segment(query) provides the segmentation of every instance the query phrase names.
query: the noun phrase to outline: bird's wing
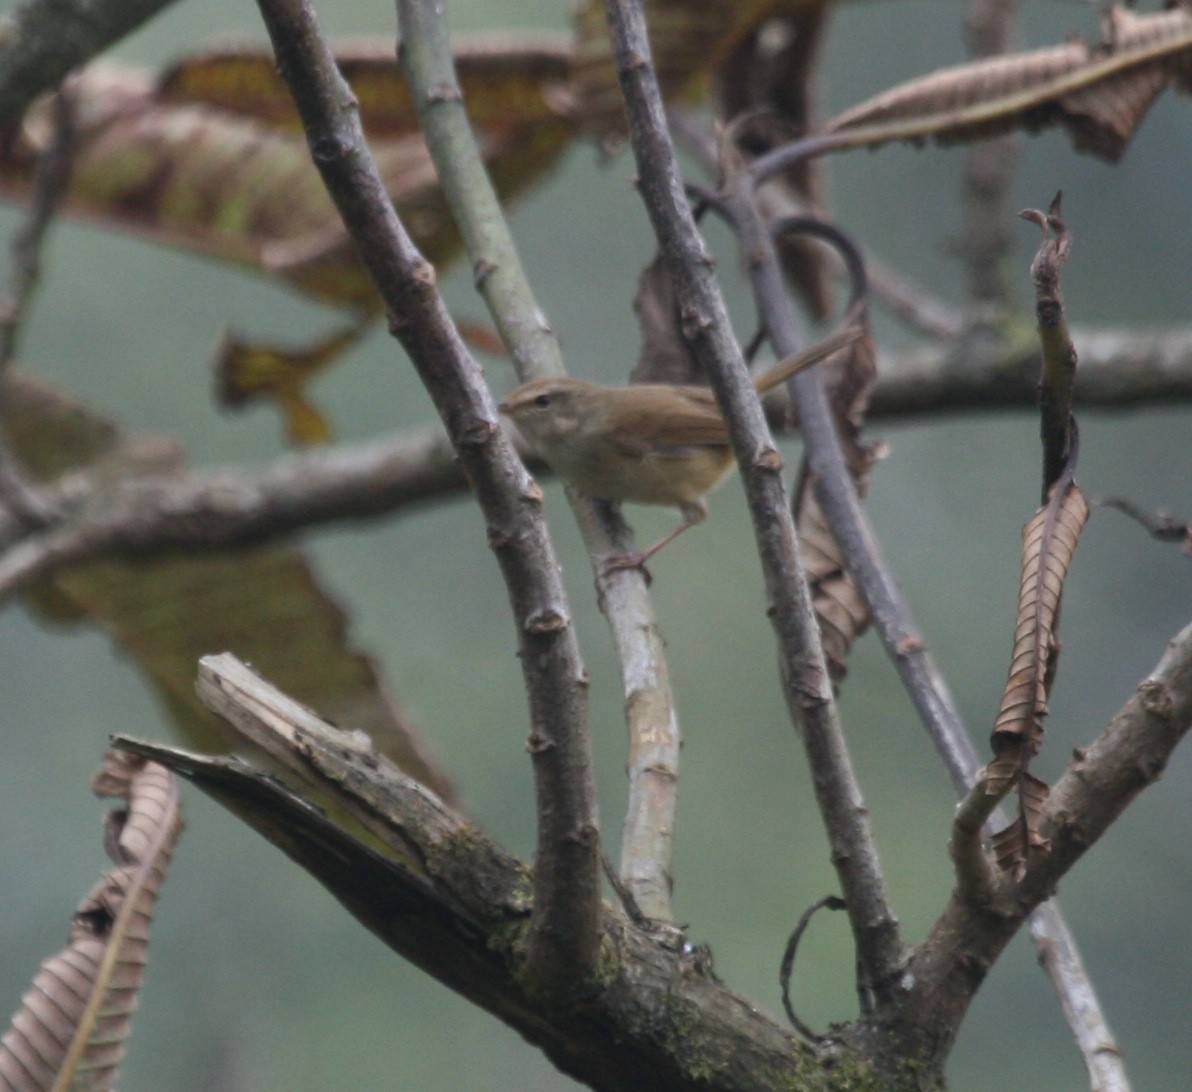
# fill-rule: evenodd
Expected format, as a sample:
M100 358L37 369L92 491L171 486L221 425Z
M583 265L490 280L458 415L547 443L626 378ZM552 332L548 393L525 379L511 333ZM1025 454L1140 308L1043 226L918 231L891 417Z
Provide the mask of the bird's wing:
M623 454L634 457L671 458L689 457L693 449L729 446L727 427L710 393L699 388L659 387L665 394L658 399L659 411L646 422L637 422L633 427L625 426L612 429L607 439Z

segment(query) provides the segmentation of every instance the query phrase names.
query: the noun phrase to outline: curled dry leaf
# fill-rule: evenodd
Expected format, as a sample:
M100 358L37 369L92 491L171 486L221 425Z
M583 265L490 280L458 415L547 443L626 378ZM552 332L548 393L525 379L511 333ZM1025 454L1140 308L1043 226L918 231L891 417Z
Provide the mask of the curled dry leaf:
M986 769L986 790L994 795L1017 787L1019 806L1014 821L993 837L1000 867L1017 875L1025 868L1030 852L1047 847L1038 825L1048 785L1027 772L1029 764L1041 745L1058 640L1057 627L1063 586L1079 536L1089 514L1087 500L1072 479L1071 465L1054 488L1048 501L1025 526L1019 602L1011 666L991 739L996 758Z
M863 596L845 570L844 558L815 495L815 477L804 465L795 494L796 525L814 608L819 622L825 654L833 681L838 686L847 673L847 657L853 641L868 627L871 617ZM867 333L832 363L828 376L829 392L845 457L859 495L864 497L872 468L883 453L883 446L863 443L859 438L870 389L877 373L872 339Z
M1037 752L1042 739L1043 720L1047 713L1047 682L1049 661L1057 643L1056 626L1064 581L1089 510L1084 494L1068 474L1057 484L1047 505L1041 506L1023 530L1024 543L1015 637L1008 680L1002 697L991 741L999 760L1010 751L1019 753L1024 766Z
M126 797L127 807L108 815L104 846L117 867L106 873L80 904L74 916L68 947L42 965L0 1045L0 1085L15 1092L56 1088L113 1089L147 960L148 931L158 893L182 825L175 777L162 766L110 750L92 786L99 796Z
M660 251L642 271L634 299L634 308L641 334L641 345L637 362L630 376L632 383L706 384L707 377L682 331L682 321L672 282Z
M1041 834L1042 809L1049 794L1049 785L1026 771L1019 776L1018 789L1019 804L1014 820L993 836L993 849L999 867L1017 880L1023 878L1030 855L1047 851L1051 841Z
M811 592L832 683L840 684L848 672L848 655L853 643L870 624L869 607L844 566L844 557L815 495L815 477L804 467L795 496L795 522ZM884 448L861 442L861 426L877 372L873 340L866 332L834 366L828 377L840 441L858 495L863 497L869 486L869 475Z
M1021 127L1033 132L1059 123L1069 130L1077 148L1113 161L1120 157L1153 100L1168 86L1192 93L1192 8L1181 2L1167 11L1140 15L1123 8L1110 8L1105 17L1103 42L1093 45L1081 41L957 65L908 82L848 110L831 121L825 131L841 135L843 146L871 146L893 140L922 140L931 136L942 144L983 139Z

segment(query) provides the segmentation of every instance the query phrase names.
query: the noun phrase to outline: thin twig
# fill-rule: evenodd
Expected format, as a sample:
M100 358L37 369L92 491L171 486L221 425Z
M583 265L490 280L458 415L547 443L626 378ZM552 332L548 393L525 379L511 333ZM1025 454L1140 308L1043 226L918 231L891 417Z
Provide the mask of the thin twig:
M879 257L870 254L866 261L872 301L908 327L934 339L954 339L963 332L964 318L962 311L935 294L929 289Z
M963 317L959 310L881 259L870 254L865 259L872 301L886 310L905 325L932 338L949 339L958 336L964 328ZM718 150L715 135L710 124L706 124L691 111L679 105L668 108L668 120L677 145L694 159L709 178L718 174ZM847 271L835 251L825 251L825 260L834 276L847 279Z
M655 920L671 922L671 864L677 793L680 734L662 638L642 570L623 569L608 572L601 559L634 551L624 521L611 517L606 507L569 489L569 497L590 554L621 670L629 744L629 796L622 836L621 876L643 913ZM523 272L518 253L470 130L453 63L444 10L433 5L397 0L402 36L400 57L406 69L432 158L466 245L479 288L523 380L561 374L565 371L558 342Z
M16 355L20 334L40 278L42 253L48 231L69 183L75 135L73 99L69 90L63 87L55 96L52 113L53 127L48 143L38 156L31 189L31 199L27 219L13 237L6 293L0 303L0 418L4 415L9 370ZM30 481L7 443L0 437L0 498L20 522L28 528L45 527L61 517L61 511L45 493Z
M290 88L305 128L312 155L387 309L390 326L409 354L437 408L484 512L490 543L500 563L516 621L520 658L530 706L531 732L528 745L533 761L541 821L535 866L535 912L527 942L527 983L549 995L559 996L581 987L595 969L599 931L599 838L587 716L587 686L559 568L541 511L541 495L499 426L494 401L436 291L434 270L417 251L395 212L364 139L355 98L343 80L307 0L259 0L281 73Z
M845 902L836 895L828 895L818 900L805 910L789 937L780 966L779 978L783 1007L791 1023L802 1037L810 1044L817 1045L826 1041L828 1037L817 1034L798 1017L791 1000L790 989L798 947L805 932L813 916L822 909L841 910L845 909Z
M1010 790L1011 784L1007 783L1000 792L989 792L983 770L979 771L970 789L957 806L953 822L949 849L961 894L975 906L990 902L998 888L998 879L983 840L986 824L997 811L999 802Z
M843 736L781 476L781 464L714 276L711 259L695 225L679 173L651 56L640 0L607 0L606 7L643 198L676 292L685 333L713 383L741 469L765 577L768 611L779 641L784 693L792 717L802 729L817 795L849 913L863 979L875 996L885 1001L898 988L903 954L897 922L890 909L867 816Z
M870 608L877 631L960 795L965 793L978 768L977 754L947 685L920 636L909 609L880 553L877 541L860 506L827 405L820 378L813 372L796 376L793 382L810 467L817 476L817 498L841 547L848 573L858 584ZM755 293L770 330L777 354L795 352L799 346L797 319L785 289L769 234L759 226L746 245L755 282ZM1048 927L1062 923L1058 908L1053 905L1047 917L1035 917L1031 930L1038 944L1046 940ZM1052 979L1058 992L1073 988L1072 982ZM1086 981L1079 986L1091 996L1092 986ZM751 206L743 203L746 214Z
M1182 543L1185 553L1192 554L1192 523L1180 520L1167 511L1162 509L1153 514L1148 512L1125 497L1099 497L1092 501L1092 505L1116 509L1139 523L1156 541Z
M1064 472L1073 440L1072 395L1077 367L1077 356L1070 339L1060 286L1060 273L1071 249L1071 236L1062 218L1061 195L1057 193L1047 214L1035 209L1025 210L1018 215L1037 224L1044 235L1031 266L1031 275L1036 294L1036 313L1042 353L1039 387L1040 431L1043 449L1042 503L1046 503L1052 487Z

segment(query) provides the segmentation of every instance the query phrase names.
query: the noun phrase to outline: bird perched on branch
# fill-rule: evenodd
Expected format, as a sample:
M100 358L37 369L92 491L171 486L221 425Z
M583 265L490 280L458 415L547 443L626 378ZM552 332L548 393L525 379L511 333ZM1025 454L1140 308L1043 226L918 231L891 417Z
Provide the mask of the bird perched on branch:
M707 516L704 496L722 482L734 461L727 425L710 389L700 386L653 384L609 387L576 378L562 377L534 380L515 389L497 408L515 424L526 441L568 484L599 499L676 507L683 517L678 527L646 550L608 559L603 571L639 567L675 537ZM852 344L862 333L852 324L807 349L782 360L752 380L759 394L764 394L797 373L824 360Z

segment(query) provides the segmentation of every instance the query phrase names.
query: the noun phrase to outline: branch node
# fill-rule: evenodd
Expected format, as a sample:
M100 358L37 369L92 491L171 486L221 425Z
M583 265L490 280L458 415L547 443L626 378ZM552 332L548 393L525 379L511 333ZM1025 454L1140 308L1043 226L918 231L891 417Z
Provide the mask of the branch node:
M527 615L525 627L526 632L535 635L556 633L566 629L569 624L569 619L567 615L552 608L547 608Z

